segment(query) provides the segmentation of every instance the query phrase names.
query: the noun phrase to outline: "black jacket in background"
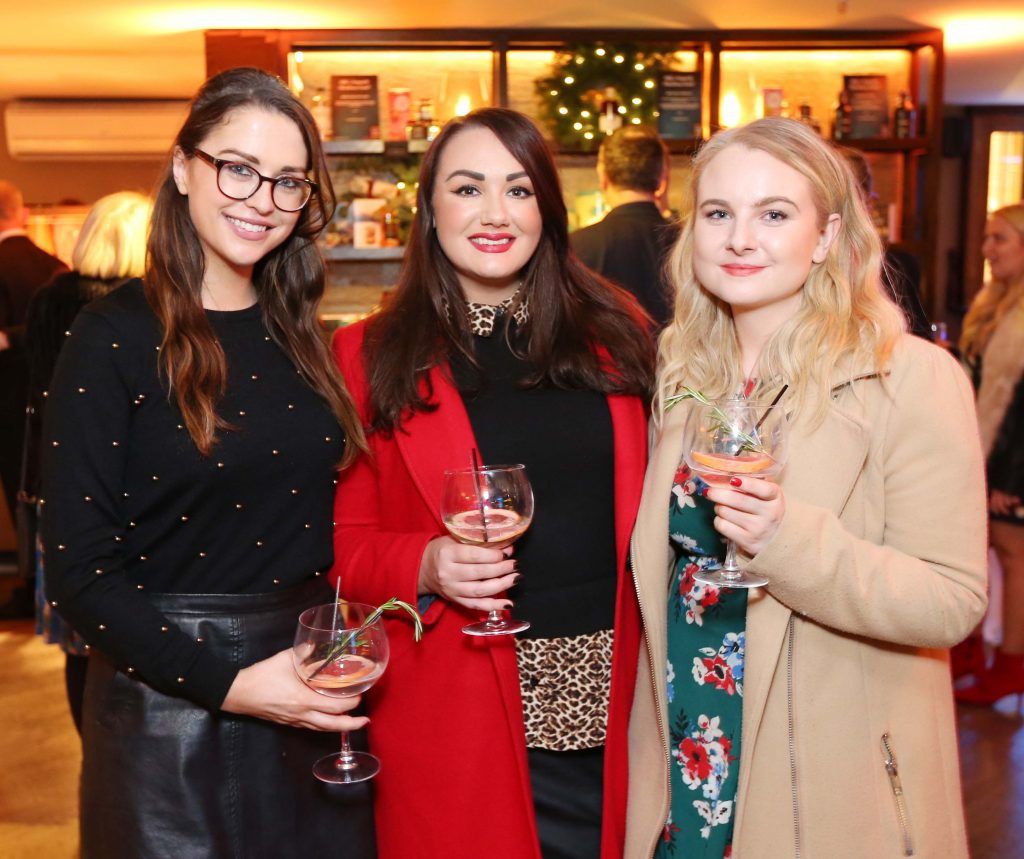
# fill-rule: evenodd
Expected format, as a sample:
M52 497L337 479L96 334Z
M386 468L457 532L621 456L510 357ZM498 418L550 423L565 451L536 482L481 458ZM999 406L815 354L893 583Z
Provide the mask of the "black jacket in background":
M600 222L577 231L570 236L574 251L589 268L625 288L635 296L660 329L671 317L673 301L670 288L662 272L665 260L679 233L678 226L662 217L657 207L651 202L633 202L614 207Z

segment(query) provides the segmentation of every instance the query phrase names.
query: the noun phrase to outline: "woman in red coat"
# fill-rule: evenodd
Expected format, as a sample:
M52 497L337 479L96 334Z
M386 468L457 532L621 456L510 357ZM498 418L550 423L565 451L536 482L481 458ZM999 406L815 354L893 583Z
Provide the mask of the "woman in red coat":
M370 453L341 475L336 510L336 572L346 597L376 604L394 596L420 604L427 630L418 645L403 620L389 620L393 654L388 671L371 695L370 743L383 765L376 784L378 836L381 859L562 859L621 856L627 771L625 726L635 679L638 648L638 609L626 559L646 458L645 401L652 378L652 347L647 321L627 295L589 272L569 250L566 211L555 167L542 136L530 120L510 110L487 108L448 123L423 160L413 232L396 293L382 313L338 333L333 348L369 431ZM524 462L537 500L533 524L512 550L461 545L447 536L439 514L443 471L468 466L475 447L484 463ZM487 610L509 608L533 626L520 636L468 637L461 628Z

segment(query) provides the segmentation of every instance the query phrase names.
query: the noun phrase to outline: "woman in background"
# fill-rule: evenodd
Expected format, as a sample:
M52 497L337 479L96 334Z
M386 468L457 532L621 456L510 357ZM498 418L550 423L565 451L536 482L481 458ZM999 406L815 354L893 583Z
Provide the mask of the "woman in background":
M144 278L124 284L80 312L62 349L50 388L43 431L43 543L46 554L47 598L91 646L84 702L81 831L83 859L374 856L371 809L358 789L340 805L310 773L313 762L337 748L337 731L361 728L366 720L348 715L359 699L323 697L302 684L293 667L291 648L300 611L332 599L325 576L333 561L331 514L337 471L362 445L361 428L317 322L316 308L324 288L324 267L314 241L334 209L317 128L307 110L279 79L258 69L226 70L205 83L193 101L157 187Z
M978 294L964 320L960 351L974 378L983 451L986 458L989 494L989 537L1003 573L1002 612L1002 640L988 668L982 654L980 632L965 643L967 652L961 663L975 670L975 684L957 691L958 701L989 706L1008 694L1018 694L1018 703L1024 707L1024 204L1015 204L996 211L987 220L982 250L990 265L991 280Z
M556 169L542 135L527 117L506 109L486 108L448 122L423 159L412 235L397 290L380 314L336 334L334 349L369 431L370 452L341 477L336 513L336 568L345 596L374 603L393 595L424 606L424 639L414 646L408 624L391 622L392 664L372 694L371 744L384 763L375 783L379 854L387 859L422 857L510 859L610 859L622 855L626 777L625 723L636 664L638 618L626 557L646 453L645 404L653 369L653 346L642 311L628 294L591 274L568 249L567 216ZM447 536L439 511L444 469L469 467L474 447L485 464L524 463L536 497L536 516L514 551L464 545ZM461 627L509 604L533 627L516 637L470 638Z
M771 118L716 134L695 156L691 174L692 210L669 264L676 287L676 316L661 338L655 408L657 431L632 547L645 635L630 728L630 773L626 855L631 859L682 857L929 857L967 857L947 649L966 636L985 608L983 478L969 383L946 352L904 332L904 321L880 282L882 249L849 170L832 148L810 129L794 120ZM680 463L690 401L676 399L687 387L716 399L763 390L765 407L782 385L788 386L779 404L790 414L789 456L778 483L739 474L726 484L707 485ZM693 572L721 558L723 536L736 542L744 568L769 579L763 590L720 589L695 582Z
M57 358L75 318L84 306L132 278L140 277L144 273L147 234L152 205L148 197L131 190L104 196L92 206L83 224L72 253L73 270L59 274L33 297L27 312L26 327L26 346L29 368L29 403L26 418L26 439L22 463L21 501L36 505L40 491L41 437L44 408ZM66 652L65 681L71 715L80 735L82 726L82 703L88 654L84 640L65 623L45 599L43 555L37 551L36 588L36 632Z

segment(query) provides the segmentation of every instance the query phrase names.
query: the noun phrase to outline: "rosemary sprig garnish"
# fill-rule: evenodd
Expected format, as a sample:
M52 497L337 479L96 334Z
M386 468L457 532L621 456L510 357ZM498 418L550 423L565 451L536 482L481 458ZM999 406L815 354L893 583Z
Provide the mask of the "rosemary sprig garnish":
M714 402L701 392L688 386L683 385L680 389L681 393L665 398L665 410L667 411L685 400L692 399L705 406L710 407L711 412L718 424L721 431L731 437L737 444L734 455L746 450L768 455L756 433L748 434L739 429L736 425Z
M323 662L307 679L312 679L333 663L337 662L346 652L348 645L382 616L385 611L403 610L412 617L414 624L414 638L417 642L421 640L423 632L422 618L414 607L403 600L394 597L379 606L371 612L360 626L352 631L329 650Z

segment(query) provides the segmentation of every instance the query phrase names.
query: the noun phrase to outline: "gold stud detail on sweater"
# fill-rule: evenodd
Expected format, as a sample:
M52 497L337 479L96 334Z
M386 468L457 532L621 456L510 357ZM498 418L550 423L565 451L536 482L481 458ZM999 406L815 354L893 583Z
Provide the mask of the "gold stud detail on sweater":
M264 544L262 540L257 540L256 542L256 546L260 548L262 548Z
M179 676L176 681L180 684L182 684L185 682L185 678L183 676Z
M276 449L273 449L271 453L275 456L279 455L280 451Z
M332 439L330 436L326 436L324 440L328 443L332 441Z
M258 380L258 375L256 374L252 374L250 378L254 381Z
M95 569L95 574L98 576L103 574L103 569L99 568Z
M99 631L106 631L107 628L106 625L101 623L98 626Z
M198 553L198 557L201 558L206 558L208 554L204 551L202 551Z
M83 394L85 393L87 389L83 387L79 387L77 390L79 394Z
M304 526L305 529L311 529L311 527L312 527L310 523L306 523Z
M273 583L274 585L278 585L280 584L280 580L275 578L274 580L273 578Z
M218 462L217 465L218 468L224 468L225 466L226 465L222 462Z
M243 410L240 410L238 415L244 417L246 414L247 413Z
M84 497L84 501L87 502L91 502L92 500L91 496L87 495L85 496Z
M129 674L133 674L135 671L134 667L129 666L128 668L127 666L126 673Z
M119 447L120 444L119 441L113 441L112 444L113 447Z
M111 344L112 348L116 349L120 348L120 344L115 342Z
M138 590L142 590L144 589L144 585L140 583L141 584L137 584L136 586Z
M58 544L57 549L58 547L58 551L65 551L66 549L66 545L62 544Z
M299 494L299 490L297 488L293 488L291 491L292 496L293 495L295 495Z
M52 607L56 607L58 606L58 602L56 600L52 600L50 604L51 604Z
M186 515L182 515L180 518L181 523L182 522L187 522L190 518Z
M54 447L58 447L59 446L59 442L55 440L52 443L53 448Z
M169 627L165 625L161 626L160 630L162 633L166 633L169 631Z
M238 510L242 510L244 505L240 503L236 503L235 505L235 509Z

